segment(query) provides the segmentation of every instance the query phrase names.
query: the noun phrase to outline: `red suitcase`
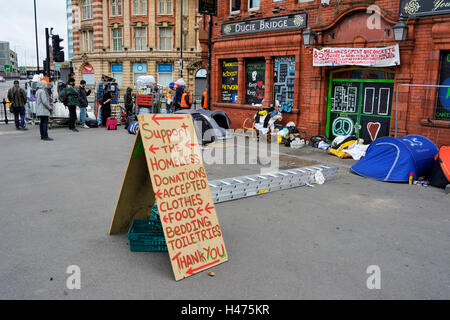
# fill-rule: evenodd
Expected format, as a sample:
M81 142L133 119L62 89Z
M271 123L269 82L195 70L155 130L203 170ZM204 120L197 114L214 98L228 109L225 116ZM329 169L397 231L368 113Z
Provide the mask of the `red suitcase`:
M117 130L117 119L115 118L109 118L111 117L107 118L106 127L107 130Z

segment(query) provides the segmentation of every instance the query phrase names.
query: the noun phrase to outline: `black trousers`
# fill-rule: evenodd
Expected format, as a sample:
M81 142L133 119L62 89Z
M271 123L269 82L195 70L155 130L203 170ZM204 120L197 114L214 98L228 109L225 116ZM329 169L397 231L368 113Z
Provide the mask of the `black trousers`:
M107 118L111 117L111 106L109 105L104 105L101 107L102 119L102 125L105 126L106 126L106 124Z
M75 123L77 119L76 112L76 106L68 106L69 112L69 129L75 129Z
M47 116L39 116L40 120L40 131L41 139L44 139L48 138L48 125L49 117Z

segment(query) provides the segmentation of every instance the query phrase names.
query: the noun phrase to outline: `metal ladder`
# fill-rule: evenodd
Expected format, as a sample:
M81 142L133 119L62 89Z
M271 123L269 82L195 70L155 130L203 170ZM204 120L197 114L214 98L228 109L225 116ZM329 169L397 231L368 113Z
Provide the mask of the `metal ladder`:
M311 166L279 171L267 174L258 174L210 181L209 184L214 203L217 203L255 196L269 192L305 186L310 186L317 183L317 179L321 179L325 181L329 181L337 179L339 174L339 167L331 168L324 165Z

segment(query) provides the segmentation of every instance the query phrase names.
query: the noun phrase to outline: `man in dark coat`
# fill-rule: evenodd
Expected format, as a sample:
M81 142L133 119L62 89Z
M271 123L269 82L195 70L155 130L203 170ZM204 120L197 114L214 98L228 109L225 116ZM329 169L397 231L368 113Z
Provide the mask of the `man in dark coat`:
M20 88L18 80L14 80L14 85L8 92L7 97L11 104L11 108L13 108L15 122L16 130L21 130L19 129L27 130L26 126L25 113L25 106L27 102L27 98L26 93L24 89ZM20 121L19 119L20 116Z
M81 127L84 128L88 129L89 128L86 124L86 110L88 106L88 102L87 97L91 94L91 90L89 88L86 92L86 83L85 79L80 81L80 85L78 88L78 97L80 112L80 119Z
M65 94L67 97L67 106L69 110L69 129L75 132L79 132L78 131L75 126L76 118L77 120L76 112L76 108L79 104L78 97L78 92L74 89L75 83L75 79L71 78L70 78L67 85L65 89Z
M127 120L127 124L125 128L126 129L127 129L129 124L133 119L133 105L132 88L130 87L128 87L126 91L126 93L124 97L124 105L126 112Z
M102 126L106 126L107 118L111 117L111 108L112 94L108 86L106 85L104 89L102 100L101 114L102 116Z

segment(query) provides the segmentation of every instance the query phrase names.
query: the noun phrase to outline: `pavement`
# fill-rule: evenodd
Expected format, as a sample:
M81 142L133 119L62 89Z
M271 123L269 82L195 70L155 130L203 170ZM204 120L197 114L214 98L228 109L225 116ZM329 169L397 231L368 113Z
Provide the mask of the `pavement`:
M16 131L12 125L0 124L0 131L0 212L0 299L199 299L253 299L272 300L325 299L450 299L450 218L449 213L450 197L440 189L403 184L377 182L348 172L353 160L342 160L310 147L296 150L281 147L279 152L280 168L322 163L341 167L339 179L324 184L269 193L255 197L216 204L218 215L230 261L207 270L216 273L212 278L205 271L180 281L175 281L167 253L130 252L126 234L110 236L108 231L132 145L135 137L124 130L86 129L74 134L65 127L55 127L48 132L53 142L40 141L38 127L29 126L29 131ZM261 164L213 164L205 165L209 180L255 173L261 170ZM81 270L81 289L72 289L67 285L73 264ZM213 145L203 151L208 152L222 147ZM240 146L249 154L249 146Z

